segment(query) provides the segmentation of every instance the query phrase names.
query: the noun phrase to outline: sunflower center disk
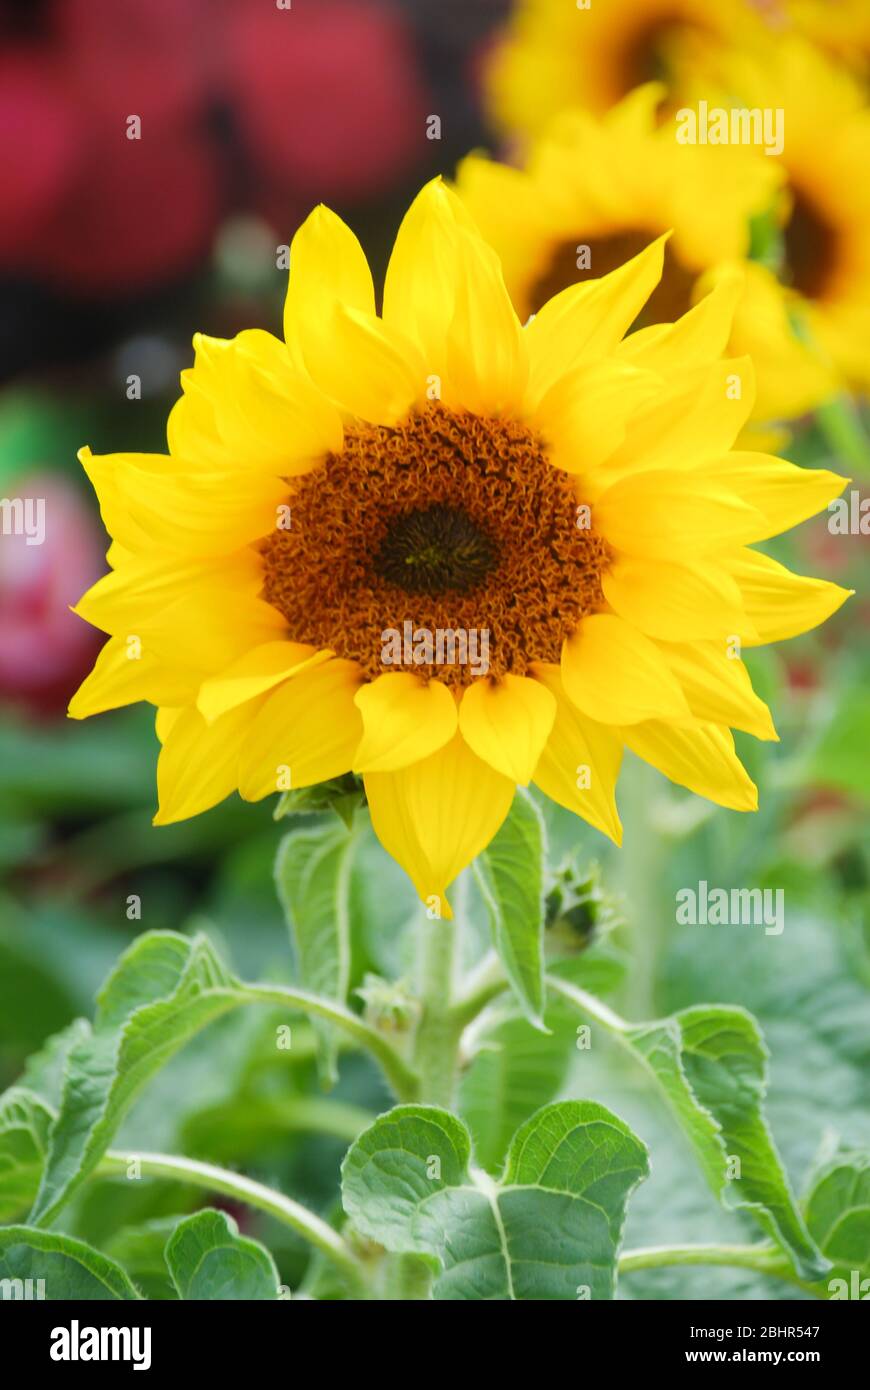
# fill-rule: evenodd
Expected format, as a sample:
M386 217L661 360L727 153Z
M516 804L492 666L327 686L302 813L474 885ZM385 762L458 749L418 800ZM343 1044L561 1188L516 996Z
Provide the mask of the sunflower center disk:
M482 582L496 565L496 547L464 512L451 507L435 505L399 516L389 523L382 545L373 562L374 571L382 579L399 586L409 594L438 596L448 593L467 594Z
M263 539L264 597L286 617L291 639L333 649L338 656L357 661L370 679L397 668L396 661L410 662L416 674L461 687L481 675L524 674L533 661L559 662L563 640L585 615L604 606L600 579L611 561L608 546L592 529L573 479L550 465L540 440L523 424L450 411L436 402L394 427L357 424L346 430L344 448L312 472L289 483L290 525ZM486 647L486 671L474 655Z

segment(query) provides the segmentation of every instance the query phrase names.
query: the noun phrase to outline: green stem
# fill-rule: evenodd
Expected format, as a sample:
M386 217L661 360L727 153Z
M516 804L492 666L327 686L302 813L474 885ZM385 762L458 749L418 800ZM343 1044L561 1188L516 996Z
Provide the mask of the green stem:
M351 1143L377 1118L373 1113L359 1106L333 1098L299 1095L275 1107L275 1112L283 1128L290 1132L310 1133L331 1136Z
M619 1275L634 1271L671 1266L722 1266L743 1268L778 1278L793 1284L798 1282L791 1273L780 1252L773 1245L729 1245L708 1244L704 1245L680 1245L652 1247L622 1252L618 1263Z
M419 1089L419 1079L416 1073L404 1060L387 1039L349 1009L303 990L279 985L245 984L245 991L251 1000L278 1004L301 1010L325 1019L352 1037L358 1044L367 1049L380 1065L385 1076L399 1100L411 1100L417 1097Z
M573 984L550 973L546 978L547 987L560 994L571 1002L581 1011L601 1024L610 1033L617 1037L626 1033L632 1026L593 995Z
M243 1175L206 1163L175 1155L110 1151L103 1156L97 1170L100 1175L127 1174L131 1163L136 1162L144 1176L165 1178L222 1194L267 1213L296 1232L333 1262L352 1282L358 1292L365 1288L365 1267L341 1235L319 1217L292 1199Z
M658 775L653 768L633 759L621 779L621 805L626 828L626 848L621 858L621 887L627 901L634 966L627 989L626 1009L635 1017L644 1018L656 1013L655 990L658 965L666 943L666 931L654 887L660 880L664 840L652 808L660 792L657 782Z
M459 1030L452 1014L452 996L456 927L452 921L438 920L424 923L421 929L420 992L423 1006L423 1012L418 1026L415 1058L420 1078L419 1098L428 1103L449 1108L452 1102L456 1073Z
M820 430L837 459L841 459L858 473L866 474L870 466L870 445L859 412L850 396L841 395L825 402L817 408L816 417Z
M395 1257L396 1265L394 1290L397 1301L426 1301L431 1298L432 1272L423 1260L412 1254L404 1254Z
M474 1021L490 1002L508 989L509 985L499 958L495 952L490 952L475 972L465 982L465 990L456 1001L452 1008L452 1016L455 1026L461 1030Z

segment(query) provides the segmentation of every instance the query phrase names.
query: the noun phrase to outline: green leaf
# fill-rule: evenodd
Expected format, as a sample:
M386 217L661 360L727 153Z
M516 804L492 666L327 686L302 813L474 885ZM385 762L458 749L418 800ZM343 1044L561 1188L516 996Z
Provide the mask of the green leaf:
M296 950L299 982L304 987L342 1005L346 1003L350 982L351 950L350 878L356 838L342 826L327 822L321 825L292 832L283 839L279 847L275 869L278 892ZM314 1026L322 1045L320 1055L322 1078L325 1084L332 1085L337 1079L337 1040L334 1028L318 1019Z
M506 973L526 1017L537 1028L543 1030L544 988L543 961L545 835L542 817L531 798L522 789L518 789L508 816L498 832L475 862L475 874L488 909L493 940Z
M231 1300L275 1300L279 1294L279 1275L271 1255L261 1244L239 1235L236 1222L223 1211L204 1209L181 1221L167 1243L165 1253L166 1262L180 1298L186 1300L226 1301Z
M740 1007L699 1005L658 1022L630 1028L625 1035L653 1072L695 1149L707 1179L726 1207L745 1210L785 1249L799 1277L816 1281L829 1267L813 1241L798 1208L766 1122L763 1108L767 1083L767 1050L755 1019Z
M18 1084L37 1095L55 1111L60 1105L64 1084L67 1058L73 1047L90 1033L90 1024L85 1018L77 1018L65 1028L46 1039L40 1050L29 1056Z
M344 1207L357 1229L392 1252L428 1256L436 1273L434 1298L452 1300L542 1300L609 1299L614 1297L616 1264L628 1196L648 1172L647 1149L622 1121L596 1102L556 1102L538 1111L513 1137L502 1176L497 1182L471 1163L471 1139L463 1121L436 1106L400 1105L377 1120L351 1147L342 1168Z
M810 761L808 777L824 786L842 790L863 799L870 784L870 741L866 735L870 725L870 696L863 686L845 690L827 728Z
M288 790L282 794L273 813L275 820L302 814L306 815L329 811L333 811L349 831L352 825L355 813L365 802L365 792L362 779L354 774L349 773L309 787Z
M48 1232L27 1226L10 1226L0 1230L0 1283L4 1288L4 1297L25 1297L26 1291L5 1292L8 1287L3 1281L33 1281L31 1297L43 1296L47 1300L137 1300L140 1296L124 1271L119 1265L83 1242L57 1232ZM38 1285L40 1280L45 1281L41 1294Z
M167 1267L165 1256L166 1243L179 1224L179 1214L177 1209L173 1215L156 1217L136 1224L123 1226L108 1237L103 1244L104 1253L123 1267L136 1282L147 1299L177 1299L177 1292Z
M859 1285L866 1279L870 1280L870 1150L857 1151L841 1150L818 1167L813 1175L805 1207L808 1226L813 1236L834 1267L827 1286L829 1292L834 1278L846 1281L848 1293L837 1292L840 1297L870 1296L870 1281L862 1291ZM856 1278L859 1287L857 1296L854 1290Z
M502 1167L512 1135L523 1122L562 1091L577 1043L576 1010L551 990L545 1015L546 1033L533 1030L513 1006L507 1014L500 1007L493 1010L475 1036L475 1052L459 1083L458 1111L471 1130L477 1160L491 1173ZM588 970L594 947L557 965L575 982L609 984L621 978L621 970Z
M45 1161L49 1130L54 1118L54 1112L40 1097L17 1085L0 1096L0 1220L6 1220L29 1208L38 1189Z
M102 991L93 1031L79 1038L69 1050L61 1107L50 1137L48 1161L30 1218L35 1224L47 1224L97 1164L138 1090L190 1037L217 1017L247 1000L242 987L227 970L204 935L189 940L173 933L152 933L138 939L122 958Z
M543 1033L531 1029L524 1018L512 1017L497 1022L481 1036L479 1048L460 1081L458 1109L472 1133L476 1158L490 1173L501 1167L512 1136L520 1124L557 1094L565 1078L571 1058L572 1038L566 1038L564 1031Z

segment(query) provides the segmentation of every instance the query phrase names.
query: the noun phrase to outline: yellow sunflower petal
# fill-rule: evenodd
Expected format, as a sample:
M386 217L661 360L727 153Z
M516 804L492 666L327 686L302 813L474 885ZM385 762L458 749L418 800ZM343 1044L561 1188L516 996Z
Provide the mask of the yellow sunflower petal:
M409 672L386 673L363 685L356 692L355 703L362 717L364 733L353 760L353 770L357 772L391 772L427 757L454 737L457 726L456 701L447 686L438 681L423 682L419 677Z
M453 315L456 288L457 232L459 227L474 232L474 223L459 199L439 177L427 184L413 201L400 226L386 272L383 301L383 321L391 328L396 329L416 343L424 358L427 374L446 377L446 341Z
M194 671L168 668L142 650L137 638L113 637L101 649L93 669L70 700L68 711L70 718L79 719L141 701L170 705L183 704L192 699L198 679Z
M748 671L740 659L730 655L725 641L717 643L708 642L684 643L661 643L661 650L669 666L679 681L694 716L698 719L743 730L762 740L779 741L768 706L754 693Z
M531 780L552 728L556 713L556 700L551 691L538 680L508 674L497 681L479 679L464 691L459 711L459 725L463 736L473 751L496 771L524 786Z
M240 792L245 800L258 800L279 790L303 787L349 772L362 732L362 722L353 698L361 677L356 662L335 659L305 670L268 695L249 727L240 763Z
M676 372L650 404L640 407L630 424L624 444L608 461L601 480L602 487L624 476L655 469L675 470L692 467L725 453L731 448L748 420L755 398L755 375L750 358L743 357L708 363Z
M659 717L682 717L690 714L690 709L678 682L655 643L617 615L595 614L583 619L575 632L563 645L561 669L565 693L583 714L602 723L628 724Z
M219 674L203 682L197 700L197 707L208 723L212 723L226 712L271 689L281 681L314 665L328 661L334 654L328 650L318 650L315 646L288 641L276 641L259 645L246 652Z
M547 392L534 411L532 421L546 442L548 457L555 466L572 473L584 474L594 469L614 452L625 439L628 422L637 409L654 395L662 382L654 373L637 369L612 359L585 364L560 378Z
M286 630L286 621L276 609L261 599L227 592L223 588L203 586L181 590L176 601L150 613L134 629L141 641L143 649L169 667L181 664L199 672L198 686L207 677L217 675L246 652L261 644L279 639Z
M302 372L293 369L287 346L263 330L247 330L226 344L199 334L195 336L196 364L194 370L203 391L211 395L216 426L224 446L225 466L250 467L286 477L307 472L328 453L340 451L344 432L338 410Z
M300 349L300 338L304 339L331 317L332 310L337 303L349 305L365 313L373 314L375 310L374 286L366 256L357 238L347 225L327 207L319 205L297 231L291 244L290 259L291 267L284 309L285 340L291 351Z
M626 745L638 756L656 768L672 781L720 805L739 811L756 811L758 803L757 790L735 753L733 739L729 731L714 724L697 727L681 727L661 721L651 721L626 727L622 731Z
M195 707L182 710L168 729L157 764L159 809L154 819L154 825L165 825L194 816L214 806L236 789L238 781L239 754L253 714L250 708L231 710L209 725Z
M737 306L743 293L744 277L741 271L733 269L723 274L710 292L673 324L655 324L633 333L620 344L616 354L621 360L664 374L679 367L713 361L721 357L728 343Z
M743 638L747 646L789 639L816 627L837 611L853 592L829 581L795 574L771 558L752 550L744 549L723 561L741 589L744 609L756 633Z
M158 739L161 744L165 743L175 723L183 712L181 707L164 707L157 708L155 719L155 732Z
M100 498L101 512L108 531L124 545L136 551L153 548L176 550L185 555L206 557L236 550L268 533L275 524L278 506L286 501L286 485L273 475L252 475L241 470L222 473L208 473L198 470L181 471L177 460L167 456L124 454L93 457L86 448L78 455Z
M622 557L602 577L602 588L607 601L617 614L651 637L667 640L717 638L746 632L748 624L742 609L741 594L736 581L724 568L706 557L700 562L671 563L661 559L654 561Z
M445 385L443 398L448 404L461 406L480 414L496 414L517 408L521 400L528 373L525 343L519 322L504 283L501 265L495 252L476 234L461 228L456 233L457 254L454 311L447 335L447 359L448 381Z
M365 420L376 423L393 424L405 415L415 400L423 397L426 389L426 366L414 345L373 315L365 315L350 306L339 305L332 314L330 335L320 343L318 350L309 352L307 360L316 382L345 409Z
M666 561L681 553L699 554L745 543L754 535L763 520L760 513L733 493L698 473L661 470L641 473L617 482L603 493L592 506L595 529L619 551L635 557Z
M135 556L118 557L118 566L92 586L72 609L85 620L107 632L128 632L177 601L180 593L205 591L210 596L224 596L228 602L239 596L254 599L262 588L262 561L253 549L246 548L229 557L185 559L173 553L145 552Z
M745 288L736 312L729 350L735 354L750 353L756 368L759 388L754 414L762 421L793 419L811 410L843 388L842 372L810 331L796 332L796 303L793 291L782 284L772 270L758 263L748 262L744 266Z
M188 465L199 465L218 471L227 467L228 462L226 446L217 428L213 398L205 388L201 374L192 369L187 369L181 373L182 395L172 408L167 421L167 441L170 454Z
M733 451L718 461L704 466L703 474L738 496L760 513L762 521L756 534L747 540L758 541L769 538L795 526L822 510L843 490L850 480L824 469L803 468L763 453Z
M548 663L537 663L532 667L535 678L550 691L556 702L556 717L551 731L534 772L533 779L542 792L558 804L575 813L608 836L618 845L622 843L622 827L616 806L615 793L622 759L623 741L618 732L583 715L566 696L559 667Z
M393 423L425 389L425 369L414 342L376 316L372 277L361 245L347 226L330 210L321 206L312 213L296 234L291 245L291 268L284 318L287 345L293 362L308 372L318 388L349 413L374 422Z
M525 331L529 357L529 377L525 404L531 411L557 380L583 360L600 358L613 352L661 279L666 235L659 238L632 260L606 276L569 287L552 298L531 320Z
M508 814L515 790L514 783L477 758L458 732L448 744L422 761L393 772L367 773L365 783L374 830L385 848L409 874L422 900L436 899L442 917L453 916L445 891L453 880L488 844Z

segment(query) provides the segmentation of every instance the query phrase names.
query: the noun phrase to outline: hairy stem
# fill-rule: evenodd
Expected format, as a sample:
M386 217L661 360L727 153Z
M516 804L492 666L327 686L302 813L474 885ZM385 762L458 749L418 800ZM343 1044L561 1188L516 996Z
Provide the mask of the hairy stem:
M418 1097L419 1081L416 1073L403 1059L389 1041L361 1018L345 1007L300 989L280 985L246 984L245 991L251 999L285 1006L319 1016L334 1024L370 1053L380 1065L388 1082L399 1100L407 1101Z
M452 1017L456 1026L461 1029L473 1022L492 1000L507 990L509 986L500 961L495 951L490 951L475 971L466 979L464 990L453 1006Z
M577 986L550 973L546 978L547 987L562 995L577 1007L582 1012L601 1024L609 1032L617 1037L626 1033L631 1026L598 998Z
M700 1244L650 1247L622 1252L618 1264L620 1275L637 1270L674 1266L722 1266L742 1268L774 1277L810 1290L812 1286L804 1284L795 1277L781 1251L769 1244L748 1245Z
M456 1075L459 1029L452 1015L452 997L456 928L454 922L437 920L422 926L420 969L420 988L423 1010L418 1028L415 1059L420 1077L419 1098L428 1103L449 1108L452 1101Z
M358 1293L365 1285L365 1267L342 1236L319 1217L292 1199L241 1174L207 1163L180 1156L157 1153L144 1153L109 1151L103 1157L97 1170L98 1175L126 1175L132 1163L137 1162L143 1176L166 1178L225 1195L267 1213L296 1232L333 1262L351 1281Z

